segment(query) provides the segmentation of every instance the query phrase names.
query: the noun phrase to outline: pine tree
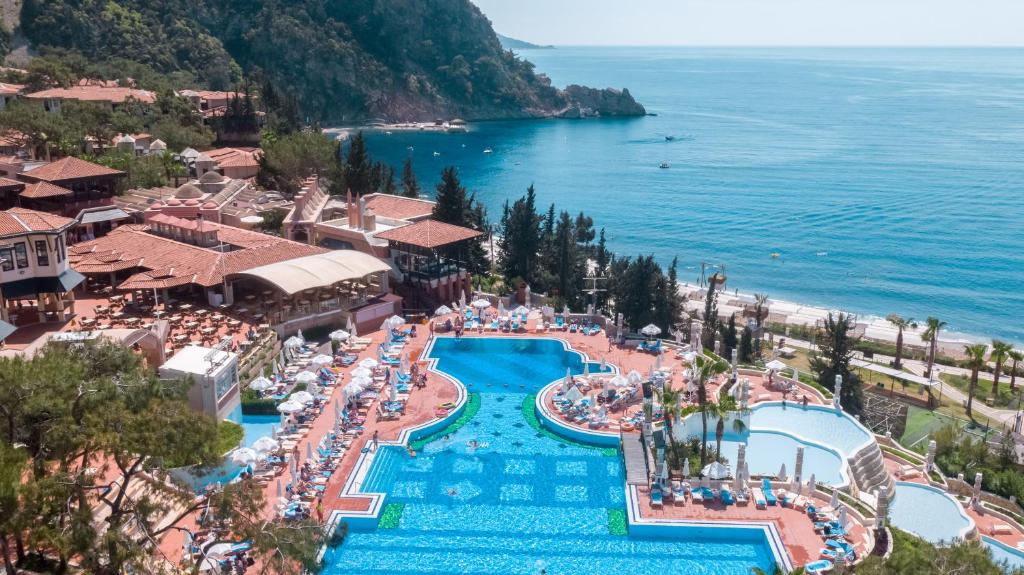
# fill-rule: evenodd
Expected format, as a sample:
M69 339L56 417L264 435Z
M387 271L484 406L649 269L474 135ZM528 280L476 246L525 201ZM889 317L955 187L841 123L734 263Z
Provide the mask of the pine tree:
M503 276L510 285L517 277L530 284L536 280L539 263L539 252L541 240L541 217L536 213L534 188L531 184L524 196L516 200L510 207L506 201L501 222L502 235L499 241L499 268Z
M404 164L401 178L402 186L402 195L409 198L418 198L420 193L418 183L415 174L413 170L411 158L406 158Z
M455 167L447 167L442 170L441 181L436 188L435 206L433 212L433 219L455 225L466 226L468 217L466 212L467 202L466 190L461 184Z
M588 249L593 241L595 236L593 225L593 219L585 214L581 211L578 215L575 220L574 226L576 234L576 242L582 246Z
M556 286L559 294L568 306L579 305L579 296L582 290L583 267L576 241L576 231L571 217L568 212L562 211L556 226L554 236L554 255L551 272L556 279Z
M595 251L594 258L598 275L603 275L608 271L608 267L611 259L611 255L607 249L606 244L605 230L603 227L600 231L598 242Z
M360 130L351 140L343 171L345 184L354 194L363 195L371 192L371 176L372 166L367 151L363 134Z
M702 334L702 344L706 347L712 347L715 336L718 332L718 312L717 301L718 297L717 282L717 274L713 274L708 283L704 311Z
M741 363L749 364L753 362L753 356L754 352L753 345L753 331L748 324L743 329L740 340L738 358Z
M736 323L735 314L730 316L727 326L721 326L720 330L721 334L723 357L727 359L731 357L732 351L737 348L738 340L738 333Z
M842 393L840 399L843 408L851 414L859 415L863 408L863 391L860 379L850 368L856 338L851 335L854 325L853 317L843 313L834 316L830 313L826 319L822 335L818 339L818 351L811 357L810 368L817 376L818 383L829 390L834 390L836 374L842 376Z

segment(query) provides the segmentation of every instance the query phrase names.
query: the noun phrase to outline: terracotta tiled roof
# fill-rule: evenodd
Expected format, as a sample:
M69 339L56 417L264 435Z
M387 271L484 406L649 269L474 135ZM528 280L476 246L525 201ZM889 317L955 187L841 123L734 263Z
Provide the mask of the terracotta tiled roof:
M150 91L123 87L114 87L90 85L80 85L67 88L53 88L36 92L26 95L27 98L36 99L63 99L89 101L104 101L114 103L122 103L131 98L144 103L153 103L156 99L155 93Z
M20 93L25 87L24 85L4 83L0 83L0 95L16 95Z
M13 208L0 212L0 237L15 235L31 232L57 232L72 226L76 220L52 214L21 208Z
M45 181L41 181L27 185L23 191L19 194L21 198L40 199L72 195L73 191L50 183Z
M426 248L435 248L483 236L482 232L429 219L419 221L408 225L375 234L375 238Z
M192 283L208 287L222 284L224 276L264 265L328 251L324 249L260 233L209 222L197 222L158 214L161 223L191 222L205 230L216 230L218 242L241 248L228 252L221 252L181 242L151 233L149 226L129 224L118 227L104 237L74 245L68 250L72 266L81 273L105 273L138 267L147 268L132 276L118 287L122 289L144 289L170 287Z
M421 218L431 215L433 211L434 202L430 201L385 194L377 194L366 197L366 207L380 217L405 220Z
M15 130L9 130L0 135L0 146L13 147L23 147L29 139L22 133Z
M220 148L208 151L204 153L217 163L218 167L259 167L259 158L263 152L258 148L240 147L242 148Z
M72 156L69 156L23 173L22 176L35 180L58 182L66 180L107 176L120 176L126 174L124 172L89 162Z
M25 183L19 181L8 179L9 178L0 177L0 191L10 191L21 190L25 188Z

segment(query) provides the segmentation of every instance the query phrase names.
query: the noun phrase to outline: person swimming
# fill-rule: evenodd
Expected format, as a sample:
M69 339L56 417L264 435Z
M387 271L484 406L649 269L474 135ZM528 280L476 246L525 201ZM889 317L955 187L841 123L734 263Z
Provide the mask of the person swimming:
M458 492L455 488L449 488L447 491L447 495L451 497L453 497L457 496Z

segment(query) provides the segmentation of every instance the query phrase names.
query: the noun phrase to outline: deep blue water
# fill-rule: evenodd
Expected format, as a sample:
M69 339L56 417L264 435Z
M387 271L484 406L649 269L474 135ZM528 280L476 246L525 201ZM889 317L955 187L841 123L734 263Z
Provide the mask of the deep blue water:
M561 48L522 52L558 85L624 86L656 116L623 120L487 122L462 135L399 133L371 137L370 152L397 165L410 154L422 183L433 186L443 165L457 165L465 183L489 208L493 220L500 218L502 204L535 183L541 204L590 214L607 232L611 247L621 254L654 253L663 263L679 255L683 280L696 281L701 261L726 264L730 287L767 293L774 297L881 316L895 311L912 317L939 316L954 330L1024 340L1024 295L1021 191L1024 187L1024 49L783 49Z
M403 448L381 447L367 475L361 491L387 494L385 505L404 504L398 527L349 533L343 545L327 552L324 575L367 575L389 573L416 575L534 575L544 569L553 575L587 575L625 573L698 573L706 575L747 575L754 565L770 571L774 559L761 531L688 527L661 538L610 534L608 523L609 510L625 511L624 478L620 454L575 444L560 443L534 430L523 418L522 404L529 394L563 375L567 366L575 373L583 372L579 354L565 352L555 340L521 340L514 338L439 338L430 355L439 359L438 368L458 378L481 395L480 409L474 418L450 437L429 443L414 459Z

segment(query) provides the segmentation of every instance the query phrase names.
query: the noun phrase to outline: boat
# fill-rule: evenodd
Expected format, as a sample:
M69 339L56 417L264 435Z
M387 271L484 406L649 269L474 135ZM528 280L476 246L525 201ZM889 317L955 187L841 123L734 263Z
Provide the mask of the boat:
M413 151L414 149L414 147L412 146L407 146L407 151Z
M659 166L659 168L663 169L667 169L671 167L670 166L669 163L665 162L662 162Z
M489 154L493 153L493 151L492 149L488 147L489 148L485 148L483 151L484 154Z
M675 140L675 136L669 135L665 136L665 138L666 141L673 141Z
M437 157L441 155L441 153L436 151L434 151L433 154L434 157Z
M777 259L782 255L778 252L773 252L770 254L773 259Z

